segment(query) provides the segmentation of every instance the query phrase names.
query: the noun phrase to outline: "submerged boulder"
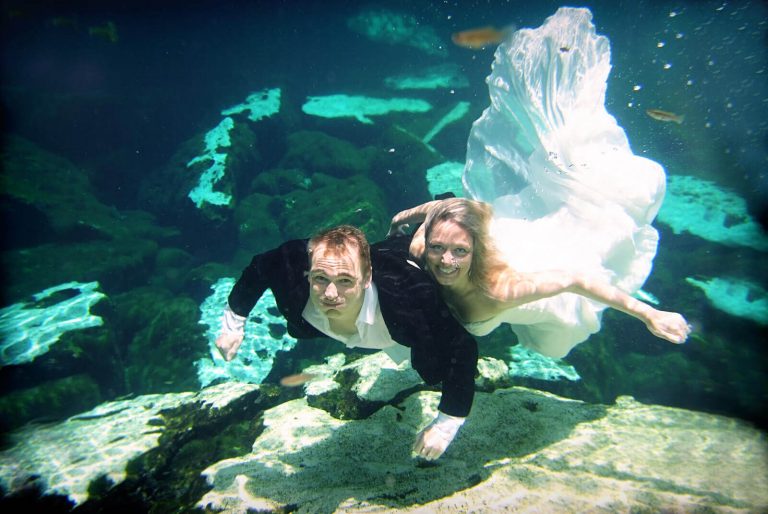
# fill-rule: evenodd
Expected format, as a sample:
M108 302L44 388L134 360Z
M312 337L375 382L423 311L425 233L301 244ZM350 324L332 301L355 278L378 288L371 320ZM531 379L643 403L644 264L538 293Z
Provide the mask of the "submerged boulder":
M311 190L298 189L275 200L275 214L285 240L309 237L321 229L341 224L350 224L356 226L365 232L370 241L376 241L384 238L388 229L390 220L380 191L372 181L360 174L342 180L315 172L311 178Z
M0 257L4 268L13 272L5 275L4 293L7 304L54 285L71 281L89 282L98 281L107 289L123 288L147 273L146 266L161 243L176 235L177 230L157 225L152 215L139 211L120 211L101 202L93 188L86 172L65 159L50 153L21 138L8 136L2 154L3 172L0 176L0 202L5 229L3 253Z
M370 167L372 153L376 151L371 148L359 149L351 143L342 139L334 137L318 131L300 131L289 135L287 139L287 150L280 163L280 168L296 168L306 170L310 173L319 172L339 178L348 177L357 174L366 173Z
M758 512L768 509L768 442L765 434L744 422L716 415L637 402L629 397L620 397L614 405L591 404L521 387L506 387L477 393L472 413L447 452L435 463L412 458L411 446L416 435L435 416L440 394L417 383L407 367L387 365L379 353L348 363L334 357L325 365L305 370L310 381L300 388L278 389L271 385L224 383L199 392L152 395L107 403L55 425L26 427L12 434L13 445L0 452L0 484L6 493L0 505L31 509L55 498L93 511L129 506L135 511L160 512L202 510L206 512L433 512L525 510L547 512L582 512L600 508L611 511ZM360 419L340 419L317 405L318 396L328 399L341 388L362 400L379 404Z

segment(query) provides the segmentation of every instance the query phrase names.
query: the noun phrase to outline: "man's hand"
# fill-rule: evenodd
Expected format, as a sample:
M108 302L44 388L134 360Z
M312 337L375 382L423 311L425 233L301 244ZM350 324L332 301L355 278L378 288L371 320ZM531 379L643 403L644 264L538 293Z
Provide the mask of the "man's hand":
M236 333L228 332L223 332L217 339L215 343L221 354L226 361L232 361L244 339L243 335Z
M413 447L413 452L419 456L427 460L436 460L443 454L450 444L466 418L455 417L447 415L441 412L433 422L420 432Z

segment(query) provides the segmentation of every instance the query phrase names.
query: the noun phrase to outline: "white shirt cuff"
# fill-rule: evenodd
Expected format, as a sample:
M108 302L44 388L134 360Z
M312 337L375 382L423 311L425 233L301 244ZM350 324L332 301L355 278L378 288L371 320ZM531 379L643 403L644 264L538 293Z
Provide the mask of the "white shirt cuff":
M240 316L235 313L227 306L224 311L222 318L222 334L227 333L233 333L244 337L244 330L247 317Z
M448 415L440 411L438 415L432 423L432 426L444 434L449 442L453 439L460 428L467 418Z

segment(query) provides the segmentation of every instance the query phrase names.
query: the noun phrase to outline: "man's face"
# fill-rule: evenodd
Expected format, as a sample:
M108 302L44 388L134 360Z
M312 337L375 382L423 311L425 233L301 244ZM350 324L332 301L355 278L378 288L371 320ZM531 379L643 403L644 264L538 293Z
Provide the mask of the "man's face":
M365 288L370 284L370 272L361 268L360 258L355 248L343 252L327 251L325 245L321 244L315 248L310 265L309 279L310 285L310 297L313 305L329 318L349 321L357 318L363 303Z

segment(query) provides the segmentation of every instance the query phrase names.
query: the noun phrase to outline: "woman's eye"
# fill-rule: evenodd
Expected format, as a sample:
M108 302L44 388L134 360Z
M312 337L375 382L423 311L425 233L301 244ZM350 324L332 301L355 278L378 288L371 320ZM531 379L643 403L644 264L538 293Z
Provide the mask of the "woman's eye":
M431 251L440 252L438 251L443 251L443 246L441 245L436 244L433 244L429 245L429 250Z
M463 248L456 248L453 253L459 256L466 256L469 252L467 249Z

